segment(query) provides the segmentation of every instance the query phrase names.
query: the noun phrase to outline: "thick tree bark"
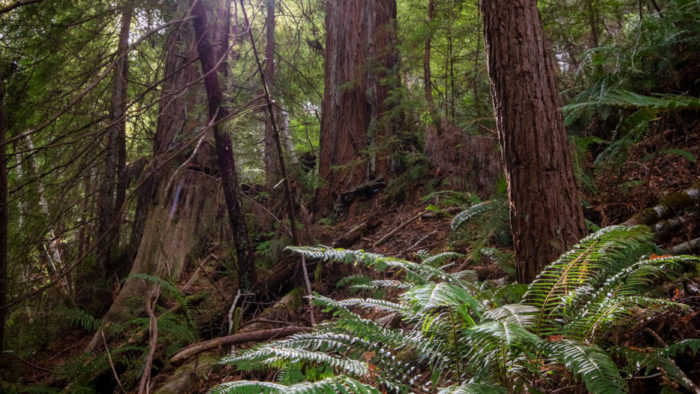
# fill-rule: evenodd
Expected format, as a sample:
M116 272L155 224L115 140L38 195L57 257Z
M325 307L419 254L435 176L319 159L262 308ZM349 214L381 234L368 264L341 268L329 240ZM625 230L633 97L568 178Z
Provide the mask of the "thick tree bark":
M586 231L566 136L555 77L556 70L545 43L542 25L535 0L484 0L482 4L488 65L502 155L507 176L518 281L524 284L532 281L541 269L580 239Z
M239 289L251 289L256 280L252 246L242 210L240 192L230 136L216 123L213 127L218 164L226 203L236 249L239 280ZM210 121L215 122L228 117L228 109L224 106L223 96L219 82L217 69L217 61L227 54L225 48L217 53L216 49L211 44L210 36L214 30L207 20L206 3L200 0L196 0L191 13L196 17L193 22L197 43L197 49L202 68L207 96Z
M202 99L204 92L193 86L200 75L196 62L197 54L192 26L189 22L176 25L169 33L166 41L164 74L165 79L161 86L161 92L154 145L154 158L145 180L139 188L139 199L133 231L139 234L133 242L138 245L130 275L141 274L177 281L194 250L199 250L222 236L221 219L225 213L223 208L220 183L209 174L215 173L216 164L214 152L209 141L203 143L198 151L184 150L182 144L197 137L196 130L207 122L206 115L197 110L205 104ZM134 309L129 307L128 299L145 296L147 289L146 282L133 278L125 283L103 319L105 321L125 321L133 317ZM178 18L190 9L190 0L178 0L176 9L171 12ZM95 349L101 338L98 332L88 346L88 350ZM188 168L180 172L175 171L185 160L190 160ZM189 89L184 94L182 89Z
M7 165L7 148L5 143L6 137L6 125L3 105L4 87L2 70L0 70L0 355L4 349L4 341L5 325L8 309L1 307L6 304L7 300L8 279L7 275L8 261L8 252L7 248L8 240L8 205L7 194L8 188Z
M431 44L433 32L433 22L435 9L434 0L428 0L427 20L428 28L425 41L423 62L424 76L424 92L426 101L431 118L438 135L442 134L443 130L439 113L435 105L432 90L432 80L430 63L431 61Z
M133 11L131 7L126 7L122 14L118 45L117 60L114 70L110 111L110 120L112 124L107 133L107 141L105 155L103 176L100 185L98 197L98 203L100 211L98 219L98 228L99 234L107 234L102 239L99 251L99 270L97 274L103 278L108 278L115 274L119 275L125 273L124 267L120 268L115 260L116 252L119 241L119 214L121 206L125 199L126 185L122 178L121 173L125 166L126 156L125 136L126 132L126 121L125 117L127 93L128 61L127 51L131 20Z
M386 181L390 174L390 139L392 135L392 122L388 122L385 115L391 104L387 102L392 83L397 80L396 71L397 64L395 23L396 13L396 0L356 0L352 1L328 1L326 7L325 83L322 113L319 174L324 183L317 195L317 208L324 210L332 205L337 196L368 180L382 176Z

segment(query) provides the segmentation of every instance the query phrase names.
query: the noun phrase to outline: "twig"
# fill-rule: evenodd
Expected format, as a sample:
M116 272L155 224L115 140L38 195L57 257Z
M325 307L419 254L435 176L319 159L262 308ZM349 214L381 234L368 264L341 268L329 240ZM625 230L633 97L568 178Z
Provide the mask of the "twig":
M303 327L294 326L274 329L269 329L221 337L210 340L197 343L185 347L176 353L170 360L173 363L177 363L202 352L220 347L237 344L267 340L275 338L292 335L304 331L308 331L309 327Z
M123 386L121 382L114 366L113 361L111 357L110 351L107 344L104 334L105 333L101 330L100 329L100 333L105 349L111 369L118 384L123 393L127 393Z
M282 325L291 326L291 323L287 321L276 320L261 318L257 318L245 322L241 327L245 327L255 323L259 323L274 324Z
M645 326L644 331L650 334L661 346L665 347L669 346L668 345L655 331L648 327L646 327Z
M146 311L149 316L149 333L150 337L149 344L149 350L141 379L140 381L138 394L143 394L147 392L150 382L150 378L153 359L157 344L158 328L157 319L153 310L153 306L157 301L159 291L159 287L157 286L147 294L145 306Z
M307 297L309 305L309 314L311 325L314 326L315 324L315 318L313 308L313 297L312 292L311 285L306 264L305 257L303 254L301 257L301 262L307 293Z
M296 221L290 182L287 174L284 157L279 135L279 130L276 123L274 113L273 104L269 90L265 80L265 76L263 70L256 46L255 41L243 0L240 0L241 9L248 33L261 82L266 103L270 122L272 127L274 140L278 156L278 162L281 175L284 182L288 215L292 234L292 239L295 245L300 245L296 227ZM315 321L313 309L311 286L304 258L302 255L301 264L307 291L307 295L310 306L309 312L311 324L314 325Z
M232 330L233 326L233 314L235 310L235 308L241 295L241 293L240 289L238 289L235 297L229 309L227 317L228 321L228 333L230 334Z
M201 263L199 261L195 260L195 262L200 270L202 271L210 282L215 288L225 301L228 301L228 299L213 279L205 269L202 265L202 264L206 262L211 258L213 254L211 254L205 258Z
M401 224L381 238L374 244L374 248L382 244L383 243L397 232L409 224L425 215L427 213L425 212L420 212L420 213L411 218L405 222Z
M10 353L2 353L2 355L4 355L14 359L21 362L34 369L44 372L48 373L52 373L53 371L52 370L35 364L16 356Z

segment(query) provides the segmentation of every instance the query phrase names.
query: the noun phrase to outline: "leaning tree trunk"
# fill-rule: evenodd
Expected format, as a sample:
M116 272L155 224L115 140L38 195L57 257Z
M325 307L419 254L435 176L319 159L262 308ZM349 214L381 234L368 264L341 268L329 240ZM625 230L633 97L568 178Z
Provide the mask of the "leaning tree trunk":
M202 0L194 0L192 14L196 17L193 21L199 58L205 78L205 87L208 101L209 119L213 126L218 166L236 251L238 268L238 279L239 289L251 289L256 280L252 243L250 239L242 209L241 197L230 135L218 123L228 117L228 111L224 103L223 96L218 77L217 62L227 55L227 45L222 45L218 48L211 44L216 42L216 26L207 17L207 6Z
M518 282L525 283L531 282L543 268L580 239L586 231L566 136L555 77L556 70L545 43L542 25L535 0L484 0L482 4L488 65L499 137L508 183L511 217L511 227L514 239L517 275Z
M380 177L388 179L390 172L390 140L394 126L386 117L391 105L387 102L393 82L397 80L396 71L397 63L395 22L396 14L396 0L355 0L351 1L328 1L326 8L325 83L322 111L319 174L324 184L317 194L317 207L323 210L331 206L337 197L366 181Z
M196 141L204 136L198 134L202 126L207 124L207 118L198 109L204 105L202 91L183 93L183 89L192 89L200 75L196 65L197 53L193 30L187 21L175 26L166 40L165 79L162 85L154 147L154 160L148 171L148 178L139 186L140 201L137 215L142 217L141 237L130 275L140 274L172 280L178 279L188 258L193 252L205 248L211 241L219 238L222 231L221 220L225 214L220 183L209 174L216 172L216 157L209 141L202 143L199 149L195 151ZM124 284L104 318L105 321L125 321L135 313L128 307L129 298L140 298L137 304L141 307L148 285L141 279L131 279ZM189 9L189 0L178 0L178 12L180 16ZM96 334L87 349L94 349L101 337ZM187 168L178 169L184 163L188 163Z

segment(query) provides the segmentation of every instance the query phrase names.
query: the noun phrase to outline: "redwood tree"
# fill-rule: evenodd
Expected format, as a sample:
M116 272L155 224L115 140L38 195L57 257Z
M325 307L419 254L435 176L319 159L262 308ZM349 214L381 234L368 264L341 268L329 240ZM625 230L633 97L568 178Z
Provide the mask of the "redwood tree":
M319 207L328 208L338 195L364 182L381 176L387 179L390 171L389 147L392 130L390 123L383 117L390 108L387 102L398 63L395 28L396 0L355 0L351 1L328 1L326 8L325 84L322 112L319 174L324 183L317 197Z
M483 0L482 4L488 65L499 137L508 183L511 228L514 240L518 282L527 283L533 280L542 268L584 236L585 226L565 131L556 81L556 69L545 42L536 0Z

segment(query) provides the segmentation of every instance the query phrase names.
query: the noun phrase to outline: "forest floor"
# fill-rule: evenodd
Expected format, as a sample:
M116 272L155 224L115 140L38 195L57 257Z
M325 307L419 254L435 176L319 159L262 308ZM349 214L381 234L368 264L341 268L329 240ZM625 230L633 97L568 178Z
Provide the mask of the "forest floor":
M455 244L451 228L452 217L461 210L459 204L423 198L427 191L419 188L406 193L403 201L389 201L386 191L358 197L331 221L319 220L308 229L308 234L320 244L349 249L358 249L419 262L422 250L432 254L448 251L467 252L466 247ZM685 189L699 180L700 163L690 157L700 158L700 133L689 132L678 134L665 132L646 139L633 148L629 159L614 177L598 184L598 193L584 192L586 218L600 227L624 222L636 213L657 203L667 194ZM224 252L214 251L189 268L177 285L184 294L199 301L191 310L201 338L215 338L226 330L222 325L235 293L232 279L223 273ZM249 302L238 333L292 326L310 326L307 308L302 307L300 291L295 295L264 303ZM55 383L53 369L64 364L84 350L90 336L77 327L25 362L22 375L25 382ZM212 367L228 349L221 349L201 354L196 360L189 387L193 392L204 392L222 382L243 379L258 379L275 380L274 372L240 372L229 366ZM338 284L339 279L358 274L370 274L369 270L347 265L334 264L311 268L314 291L336 299L356 295ZM667 333L698 329L699 316L667 316L655 323L653 331ZM495 264L483 264L466 257L455 262L453 270L474 269L481 280L502 278L507 275ZM697 220L690 220L681 228L656 241L666 247L700 236L700 227ZM153 377L153 387L159 387L181 376L184 367L161 362L157 366L162 369ZM676 300L686 296L694 310L700 310L700 296L669 294L669 298ZM641 332L628 334L641 344L650 339ZM318 321L332 317L317 308L314 312ZM666 147L684 146L684 153L678 154ZM700 278L695 278L692 285L700 290ZM251 348L256 343L246 343L239 348ZM392 273L383 273L383 279L391 278ZM381 318L384 314L379 313L368 318ZM698 130L699 122L688 127ZM386 296L390 300L395 294L388 292ZM104 376L104 380L111 380L113 376ZM630 185L624 191L620 185Z

